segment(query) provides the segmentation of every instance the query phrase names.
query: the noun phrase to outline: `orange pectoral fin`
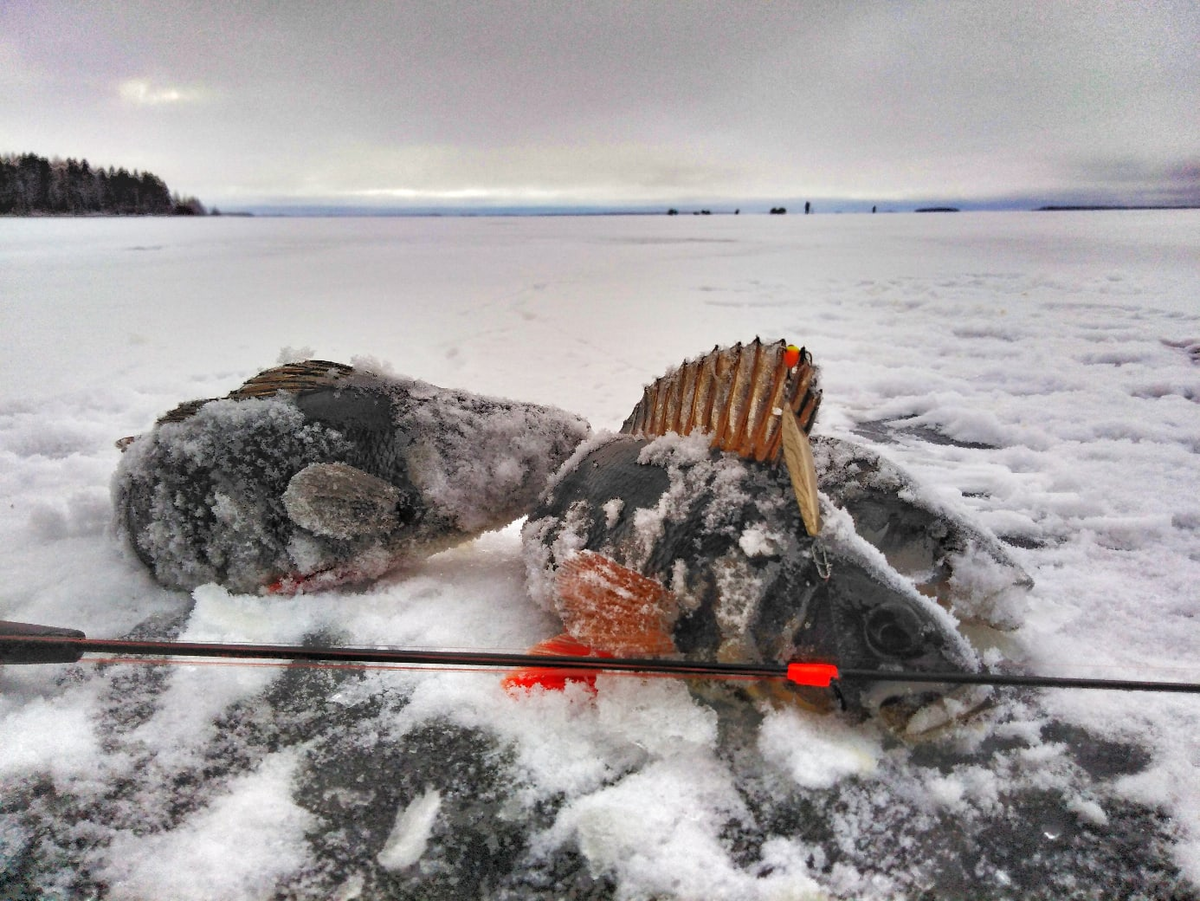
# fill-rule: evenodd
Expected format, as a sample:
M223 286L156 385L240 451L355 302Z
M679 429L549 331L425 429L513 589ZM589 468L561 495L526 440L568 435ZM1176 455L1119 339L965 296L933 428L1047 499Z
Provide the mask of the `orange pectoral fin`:
M598 553L583 550L563 563L556 574L556 588L561 601L560 611L568 634L588 646L617 656L652 657L670 654L676 651L671 631L680 609L677 598L659 582L625 567Z
M515 689L529 690L538 686L548 690L563 690L568 682L580 682L594 691L597 673L591 670L565 670L548 667L525 667L509 673L502 681L502 687L511 692ZM553 638L542 641L528 651L532 655L552 657L559 656L584 657L589 656L605 657L610 655L594 650L564 633Z

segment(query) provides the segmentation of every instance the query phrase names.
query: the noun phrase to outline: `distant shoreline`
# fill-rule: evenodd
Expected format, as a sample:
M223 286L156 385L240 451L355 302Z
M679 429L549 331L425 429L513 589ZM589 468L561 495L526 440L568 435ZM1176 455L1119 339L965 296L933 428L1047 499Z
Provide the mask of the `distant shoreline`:
M324 207L314 205L291 208L272 206L251 207L243 212L222 211L222 215L251 215L261 218L514 218L563 217L656 217L669 215L668 209L524 208L469 208L434 210L429 209ZM940 206L930 207L879 208L878 214L886 215L939 212L985 213L1002 212L1095 211L1172 211L1200 209L1200 205L1145 206L1090 205L1084 206L1052 205L1038 207L972 208ZM711 216L770 216L769 209L720 209L709 205L702 208L709 211ZM827 209L813 209L812 215L873 215L870 209ZM672 207L678 210L677 218L703 217L701 207L692 208ZM803 218L804 213L793 213L792 218Z
M176 192L172 192L161 178L151 172L99 166L93 167L87 159L51 159L32 153L0 155L0 214L21 217L47 215L73 216L108 215L152 216L159 215L206 215L204 206L196 197L182 197Z
M239 210L224 210L206 213L200 218L268 218L272 219L333 218L359 219L374 218L516 218L667 217L667 209L648 209L543 208L459 209L437 210L421 209L300 206L292 208L265 206ZM887 208L877 211L882 215L943 213L1104 212L1139 211L1187 211L1200 209L1200 205L1048 205L1037 207L987 208L965 208L944 206L908 208ZM0 220L23 219L173 219L194 217L177 213L60 212L0 212ZM771 215L768 210L732 210L711 209L709 217L743 215L755 217ZM870 209L830 209L813 211L812 215L873 215ZM699 216L702 210L679 210L679 219ZM799 213L792 216L803 218L804 214Z
M1136 211L1159 210L1191 210L1200 209L1200 205L1172 205L1168 206L1134 205L1054 205L1040 207L1033 211L1039 212L1048 211L1052 212L1073 211Z

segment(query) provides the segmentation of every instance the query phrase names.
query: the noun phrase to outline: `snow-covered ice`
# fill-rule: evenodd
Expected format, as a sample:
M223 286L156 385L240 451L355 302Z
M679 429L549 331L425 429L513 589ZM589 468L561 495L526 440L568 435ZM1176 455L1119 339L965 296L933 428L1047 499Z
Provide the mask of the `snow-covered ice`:
M618 428L652 378L717 344L780 336L810 349L826 393L815 432L865 443L914 474L933 503L964 510L997 536L1035 582L1023 626L985 654L1039 673L1200 681L1200 358L1200 211L863 216L402 219L0 220L0 618L81 628L90 635L524 650L561 629L528 595L516 524L350 591L265 599L205 585L188 594L158 587L110 528L116 438L139 433L183 399L221 396L264 367L307 356L381 366L437 385L571 409L600 429ZM601 676L597 689L509 697L492 673L86 664L0 671L0 885L12 896L79 898L594 898L1197 897L1200 883L1200 701L1191 696L1058 691L1002 693L994 716L935 743L901 745L873 723L696 699L681 683Z

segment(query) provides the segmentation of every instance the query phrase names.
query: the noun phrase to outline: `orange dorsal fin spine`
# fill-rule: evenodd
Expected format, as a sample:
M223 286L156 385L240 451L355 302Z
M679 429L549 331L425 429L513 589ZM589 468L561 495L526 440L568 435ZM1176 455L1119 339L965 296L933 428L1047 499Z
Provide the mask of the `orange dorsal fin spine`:
M643 397L622 426L621 431L638 437L655 438L670 432L686 435L696 431L712 434L714 448L759 461L779 461L782 450L782 411L795 411L799 426L806 434L811 428L820 403L815 367L808 352L782 341L764 343L756 338L752 343L715 348L703 357L687 361L645 388Z

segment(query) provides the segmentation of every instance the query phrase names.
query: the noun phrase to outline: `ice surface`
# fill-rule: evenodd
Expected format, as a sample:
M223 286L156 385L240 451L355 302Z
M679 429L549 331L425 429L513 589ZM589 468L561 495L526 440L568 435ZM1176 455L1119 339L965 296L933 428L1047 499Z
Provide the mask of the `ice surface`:
M89 634L524 649L562 627L528 597L517 529L494 533L354 592L269 600L208 587L187 595L158 588L108 529L106 487L119 457L112 440L140 432L183 398L220 396L294 347L327 359L371 358L435 384L562 407L584 415L599 429L618 427L652 378L718 343L782 336L808 347L821 367L824 398L816 432L866 444L910 472L928 500L970 512L1036 580L1021 628L997 639L988 659L1049 674L1197 680L1200 482L1200 309L1200 214L1185 212L877 216L419 220L0 220L0 618L78 627ZM507 697L492 674L82 664L0 671L0 884L17 897L185 897L778 898L821 892L838 898L1196 898L1200 871L1199 707L1192 697L1075 692L999 693L993 717L931 744L899 746L872 726L688 691L682 683L611 677L586 690ZM442 798L421 858L393 872L377 861L402 812L433 790Z

